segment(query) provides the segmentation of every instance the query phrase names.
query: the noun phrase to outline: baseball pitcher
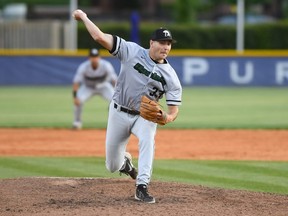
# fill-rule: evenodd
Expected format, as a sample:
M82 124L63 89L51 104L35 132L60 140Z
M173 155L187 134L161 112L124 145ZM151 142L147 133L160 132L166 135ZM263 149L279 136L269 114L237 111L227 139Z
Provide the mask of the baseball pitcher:
M155 140L156 129L158 124L164 125L175 120L178 114L178 106L181 105L182 89L181 85L176 73L166 58L174 41L170 31L164 28L160 28L154 31L150 40L150 48L146 49L135 43L127 41L120 37L102 32L87 16L82 10L74 10L73 15L76 20L82 20L93 39L107 49L111 54L119 59L121 63L121 68L115 88L115 92L110 104L106 138L106 166L108 170L112 172L119 171L130 176L136 180L136 188L135 199L141 201L148 203L155 203L155 198L148 193L148 184L150 183L152 174L152 166L154 158ZM138 138L139 143L138 173L132 162L132 157L126 150L126 146L129 140L132 133ZM167 107L167 112L157 102L165 96Z

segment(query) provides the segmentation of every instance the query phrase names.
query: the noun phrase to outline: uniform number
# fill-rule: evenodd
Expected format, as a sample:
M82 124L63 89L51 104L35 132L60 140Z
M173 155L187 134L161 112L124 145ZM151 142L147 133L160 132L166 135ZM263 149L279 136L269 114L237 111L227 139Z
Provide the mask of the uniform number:
M151 96L156 98L157 99L163 98L162 97L165 92L160 90L156 87L153 87L153 90L148 94Z

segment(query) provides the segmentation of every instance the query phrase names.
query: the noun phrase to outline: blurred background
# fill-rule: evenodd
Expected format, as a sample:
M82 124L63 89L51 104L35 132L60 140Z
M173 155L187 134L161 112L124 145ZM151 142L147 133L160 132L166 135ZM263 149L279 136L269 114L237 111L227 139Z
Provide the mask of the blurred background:
M216 1L210 0L126 0L116 1L118 0L82 0L77 2L81 8L89 13L91 17L103 20L112 20L127 19L132 11L137 10L144 21L156 21L163 20L173 22L217 23L231 23L235 22L235 18L233 20L233 15L235 16L237 0L218 0ZM43 0L39 1L35 0L1 0L0 5L3 20L27 20L52 19L67 20L69 17L69 8L70 0ZM288 3L284 0L251 0L246 1L247 17L247 22L254 23L269 22L273 20L283 20L288 17Z
M194 128L200 127L205 128L287 128L288 46L288 0L139 0L21 0L0 0L0 98L2 102L0 108L0 127L31 126L70 127L72 115L72 102L71 87L73 77L80 63L87 59L88 49L94 47L99 48L102 57L110 61L119 74L120 62L92 40L83 23L72 20L71 12L80 7L104 32L113 34L135 42L148 49L150 33L161 26L170 29L177 42L171 50L168 60L175 70L184 89L183 96L183 114L173 126L177 127ZM88 127L106 127L106 103L97 99L95 103L86 106ZM97 126L94 120L95 106L102 115L97 117ZM35 113L41 113L41 117L35 119ZM209 87L223 88L217 90Z
M27 49L32 48L41 49L85 49L90 47L93 43L89 38L85 29L79 24L77 28L77 33L75 37L75 23L71 19L71 11L77 7L85 11L92 20L96 21L104 31L116 34L146 46L152 29L164 25L170 28L174 35L180 43L175 44L175 49L237 49L236 37L237 25L237 9L239 5L244 4L244 17L245 39L242 47L246 49L287 49L288 45L287 33L288 29L288 1L282 0L170 0L80 0L21 0L0 0L0 49Z

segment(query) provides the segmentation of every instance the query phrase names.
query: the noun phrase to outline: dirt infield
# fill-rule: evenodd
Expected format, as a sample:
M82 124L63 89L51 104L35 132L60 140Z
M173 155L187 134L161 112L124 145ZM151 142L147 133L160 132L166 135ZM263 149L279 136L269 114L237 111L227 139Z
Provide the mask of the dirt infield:
M288 161L288 130L158 130L156 137L156 148L155 159L203 159L208 160L212 159L231 160L267 160ZM15 156L105 156L105 130L85 130L77 131L61 129L0 129L0 155ZM137 139L132 135L127 148L129 152L136 158L138 155Z
M288 196L274 194L212 188L176 183L168 183L153 181L150 186L150 191L156 198L156 204L145 204L134 201L133 194L135 189L133 180L124 177L120 179L82 178L29 178L7 179L0 180L0 215L10 216L19 215L26 216L37 215L41 216L50 215L80 215L170 215L221 216L226 215L249 216L261 215L286 216L288 211ZM213 159L230 160L267 160L288 161L288 130L283 130L158 130L156 138L156 159L202 159L209 160ZM80 131L44 129L0 129L0 156L104 156L105 152L104 146L105 130L84 130ZM132 137L127 148L135 158L138 154L136 137Z

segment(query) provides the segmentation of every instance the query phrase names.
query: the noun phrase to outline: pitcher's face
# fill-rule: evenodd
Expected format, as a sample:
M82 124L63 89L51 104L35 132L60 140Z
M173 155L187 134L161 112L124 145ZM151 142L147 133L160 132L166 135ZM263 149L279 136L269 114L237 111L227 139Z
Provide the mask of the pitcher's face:
M160 62L158 63L162 63L163 61L168 55L171 49L172 44L171 41L154 41L150 40L150 57L154 60Z

